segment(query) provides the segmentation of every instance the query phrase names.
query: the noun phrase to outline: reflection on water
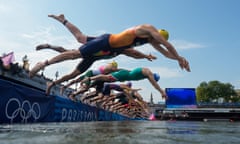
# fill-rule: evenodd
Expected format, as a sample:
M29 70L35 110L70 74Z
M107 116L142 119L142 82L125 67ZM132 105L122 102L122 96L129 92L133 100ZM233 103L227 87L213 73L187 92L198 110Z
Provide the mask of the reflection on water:
M4 125L0 125L0 144L9 144L13 143L24 144L60 144L93 143L104 144L108 143L125 144L144 144L146 143L151 144L166 143L170 144L181 143L187 144L186 143L192 144L197 143L215 143L219 144L234 143L240 143L240 127L239 123L221 122L182 122L174 121L176 122L166 121L120 121L118 122L90 122L68 123L54 123L32 124L24 124Z

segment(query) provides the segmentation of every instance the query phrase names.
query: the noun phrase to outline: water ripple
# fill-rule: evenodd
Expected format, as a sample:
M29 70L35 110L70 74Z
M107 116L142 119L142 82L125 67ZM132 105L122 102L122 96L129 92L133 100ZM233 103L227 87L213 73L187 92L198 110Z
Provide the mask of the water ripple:
M221 122L187 122L177 121L173 122L169 121L122 121L118 122L115 121L111 122L90 122L68 123L52 123L28 124L0 125L0 144L10 144L14 143L25 144L41 144L45 143L50 144L60 144L93 143L104 144L108 143L123 144L146 144L144 143L151 144L166 143L170 144L181 143L185 144L214 143L222 144L229 143L239 143L240 139L239 135L240 131L240 127L239 123Z

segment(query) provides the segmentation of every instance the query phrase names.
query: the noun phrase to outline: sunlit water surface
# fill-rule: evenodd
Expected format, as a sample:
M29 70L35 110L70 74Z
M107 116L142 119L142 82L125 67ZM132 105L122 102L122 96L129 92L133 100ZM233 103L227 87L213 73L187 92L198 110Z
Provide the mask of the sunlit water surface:
M109 143L118 144L174 144L178 143L187 144L197 144L201 143L208 144L240 144L240 123L236 122L211 122L167 121L114 121L112 122L95 122L61 123L50 123L28 124L0 125L0 144L79 144L94 144L92 143L103 144Z

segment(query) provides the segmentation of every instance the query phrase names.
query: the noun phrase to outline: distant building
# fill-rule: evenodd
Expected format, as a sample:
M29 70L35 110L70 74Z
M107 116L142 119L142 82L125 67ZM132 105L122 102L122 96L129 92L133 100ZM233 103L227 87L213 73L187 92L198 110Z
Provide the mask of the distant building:
M150 104L154 104L153 100L153 96L151 92L150 99Z
M237 89L235 90L238 96L240 96L240 89Z

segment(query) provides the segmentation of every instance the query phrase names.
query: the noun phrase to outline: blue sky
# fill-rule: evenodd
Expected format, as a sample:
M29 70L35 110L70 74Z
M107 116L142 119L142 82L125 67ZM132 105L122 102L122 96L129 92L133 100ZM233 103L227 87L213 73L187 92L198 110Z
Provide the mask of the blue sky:
M126 28L145 23L151 24L158 28L163 28L169 31L170 35L169 41L174 45L180 55L185 57L189 61L192 72L187 72L180 69L177 62L166 58L156 51L149 45L135 48L146 53L152 53L159 58L152 62L145 60L137 60L124 56L120 56L113 59L119 62L120 67L131 69L137 67L149 67L152 71L157 72L161 75L161 79L159 83L162 88L177 87L189 87L194 88L204 81L218 80L224 83L230 83L236 88L240 89L240 69L238 61L240 52L240 28L239 10L240 1L236 0L226 1L228 0L166 0L122 0L118 1L114 0L68 0L63 1L55 0L8 0L10 1L0 0L0 17L1 21L0 36L0 54L7 53L11 51L15 52L16 61L21 62L22 57L27 54L30 60L31 67L38 62L57 55L57 53L49 50L35 51L35 46L42 43L48 43L62 46L71 49L78 48L80 45L63 25L52 19L47 17L48 14L59 14L64 13L67 19L77 26L86 34L95 36L106 32L111 33L116 33L120 32ZM54 78L55 72L58 70L61 76L72 71L80 60L64 62L50 66L45 69L45 73L49 78ZM142 81L134 82L134 86L142 88L141 95L148 101L152 92L155 102L162 100L160 95L151 85L146 79ZM91 68L95 68L111 60L106 61L102 60L94 64Z

